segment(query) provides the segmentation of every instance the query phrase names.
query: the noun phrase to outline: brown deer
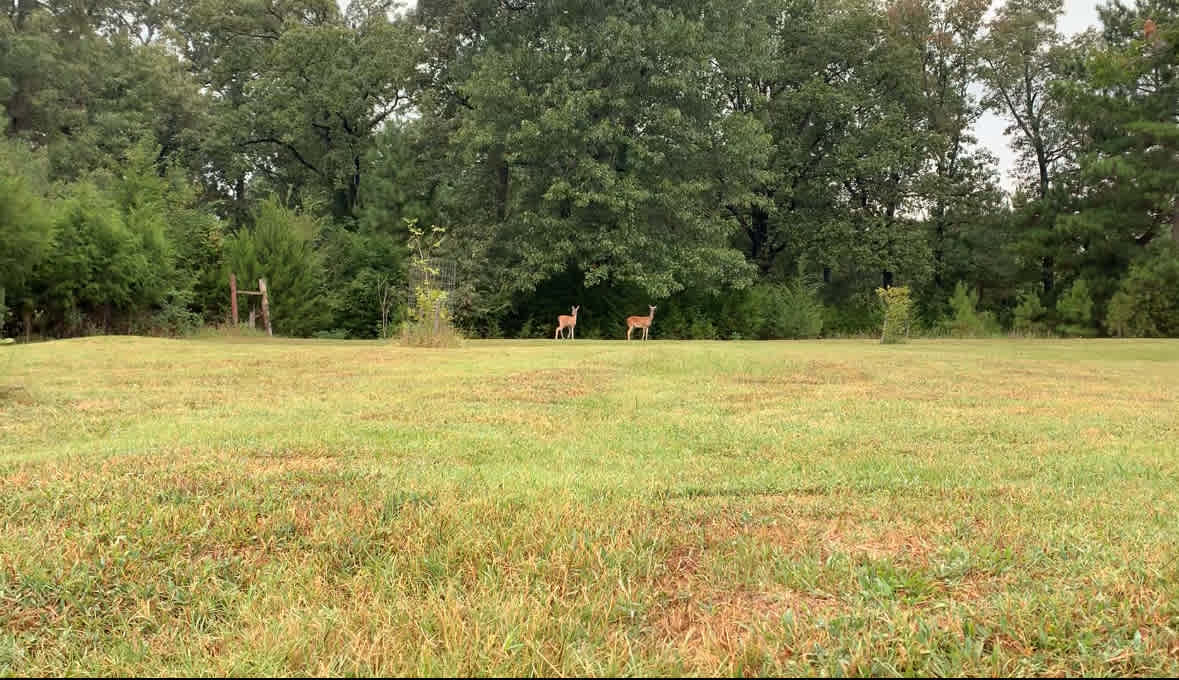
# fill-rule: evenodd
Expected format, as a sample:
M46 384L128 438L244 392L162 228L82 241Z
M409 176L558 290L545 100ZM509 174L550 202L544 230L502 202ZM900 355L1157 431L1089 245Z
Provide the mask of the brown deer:
M656 308L656 306L649 306L649 316L631 316L627 318L628 331L627 332L627 340L631 340L631 333L635 328L642 328L642 339L647 341L650 326L651 326Z
M558 339L561 335L563 329L569 328L569 338L573 339L574 335L574 331L577 321L577 314L580 306L572 306L572 315L559 315L558 320L558 325L554 339Z

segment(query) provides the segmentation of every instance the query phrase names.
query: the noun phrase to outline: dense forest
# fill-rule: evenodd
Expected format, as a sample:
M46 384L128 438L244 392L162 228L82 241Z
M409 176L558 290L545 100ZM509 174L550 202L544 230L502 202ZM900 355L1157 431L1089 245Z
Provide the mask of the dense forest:
M875 289L900 284L912 291L918 331L933 334L1179 335L1179 1L1105 4L1097 28L1072 37L1057 29L1061 0L665 0L419 0L409 8L384 0L142 0L6 0L0 14L0 336L63 337L101 332L178 334L228 321L228 273L244 281L268 278L275 332L291 336L374 337L380 332L382 297L396 290L393 317L404 315L411 224L444 228L437 255L455 266L454 315L470 336L552 337L557 316L580 304L578 338L623 337L625 317L658 306L654 338L789 338L878 332L883 312ZM1002 116L1019 159L1017 188L1004 192L993 157L971 136L975 121L988 110Z

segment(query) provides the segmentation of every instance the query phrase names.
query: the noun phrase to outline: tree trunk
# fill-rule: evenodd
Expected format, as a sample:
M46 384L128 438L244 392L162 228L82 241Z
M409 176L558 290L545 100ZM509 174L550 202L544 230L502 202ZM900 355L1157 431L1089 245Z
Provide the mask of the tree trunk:
M509 196L510 170L501 148L497 148L488 156L495 173L495 188L496 214L499 221L506 219Z
M1179 196L1173 202L1173 213L1171 231L1171 236L1173 241L1179 242Z
M754 207L751 211L751 222L750 231L752 258L757 264L762 275L767 275L773 266L773 256L770 251L769 240L769 214L759 207Z
M1048 166L1045 154L1038 142L1036 150L1039 173L1039 185L1041 200L1040 212L1038 218L1043 221L1047 206L1047 197L1049 189ZM1050 293L1054 287L1054 258L1050 255L1045 255L1042 259L1042 284L1045 293Z
M1042 282L1044 293L1050 293L1054 288L1054 258L1051 256L1044 256L1042 259Z

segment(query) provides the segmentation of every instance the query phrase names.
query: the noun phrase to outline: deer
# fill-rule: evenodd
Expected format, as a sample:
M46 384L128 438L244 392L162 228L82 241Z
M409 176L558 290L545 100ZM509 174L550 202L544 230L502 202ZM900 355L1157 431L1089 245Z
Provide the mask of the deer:
M627 318L628 331L627 332L627 340L631 340L631 333L635 328L642 328L642 339L647 341L650 326L653 321L656 306L649 305L649 316L631 316Z
M577 321L577 314L580 306L572 306L572 315L559 315L558 320L558 324L554 339L558 339L561 335L563 329L569 328L569 339L574 339L574 331Z

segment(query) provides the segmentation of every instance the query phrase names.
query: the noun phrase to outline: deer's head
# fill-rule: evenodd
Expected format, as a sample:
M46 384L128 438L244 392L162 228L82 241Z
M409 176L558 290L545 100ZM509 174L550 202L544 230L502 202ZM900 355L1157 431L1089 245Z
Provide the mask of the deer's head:
M573 306L572 309L572 315L575 316L577 315L579 308L579 306Z

